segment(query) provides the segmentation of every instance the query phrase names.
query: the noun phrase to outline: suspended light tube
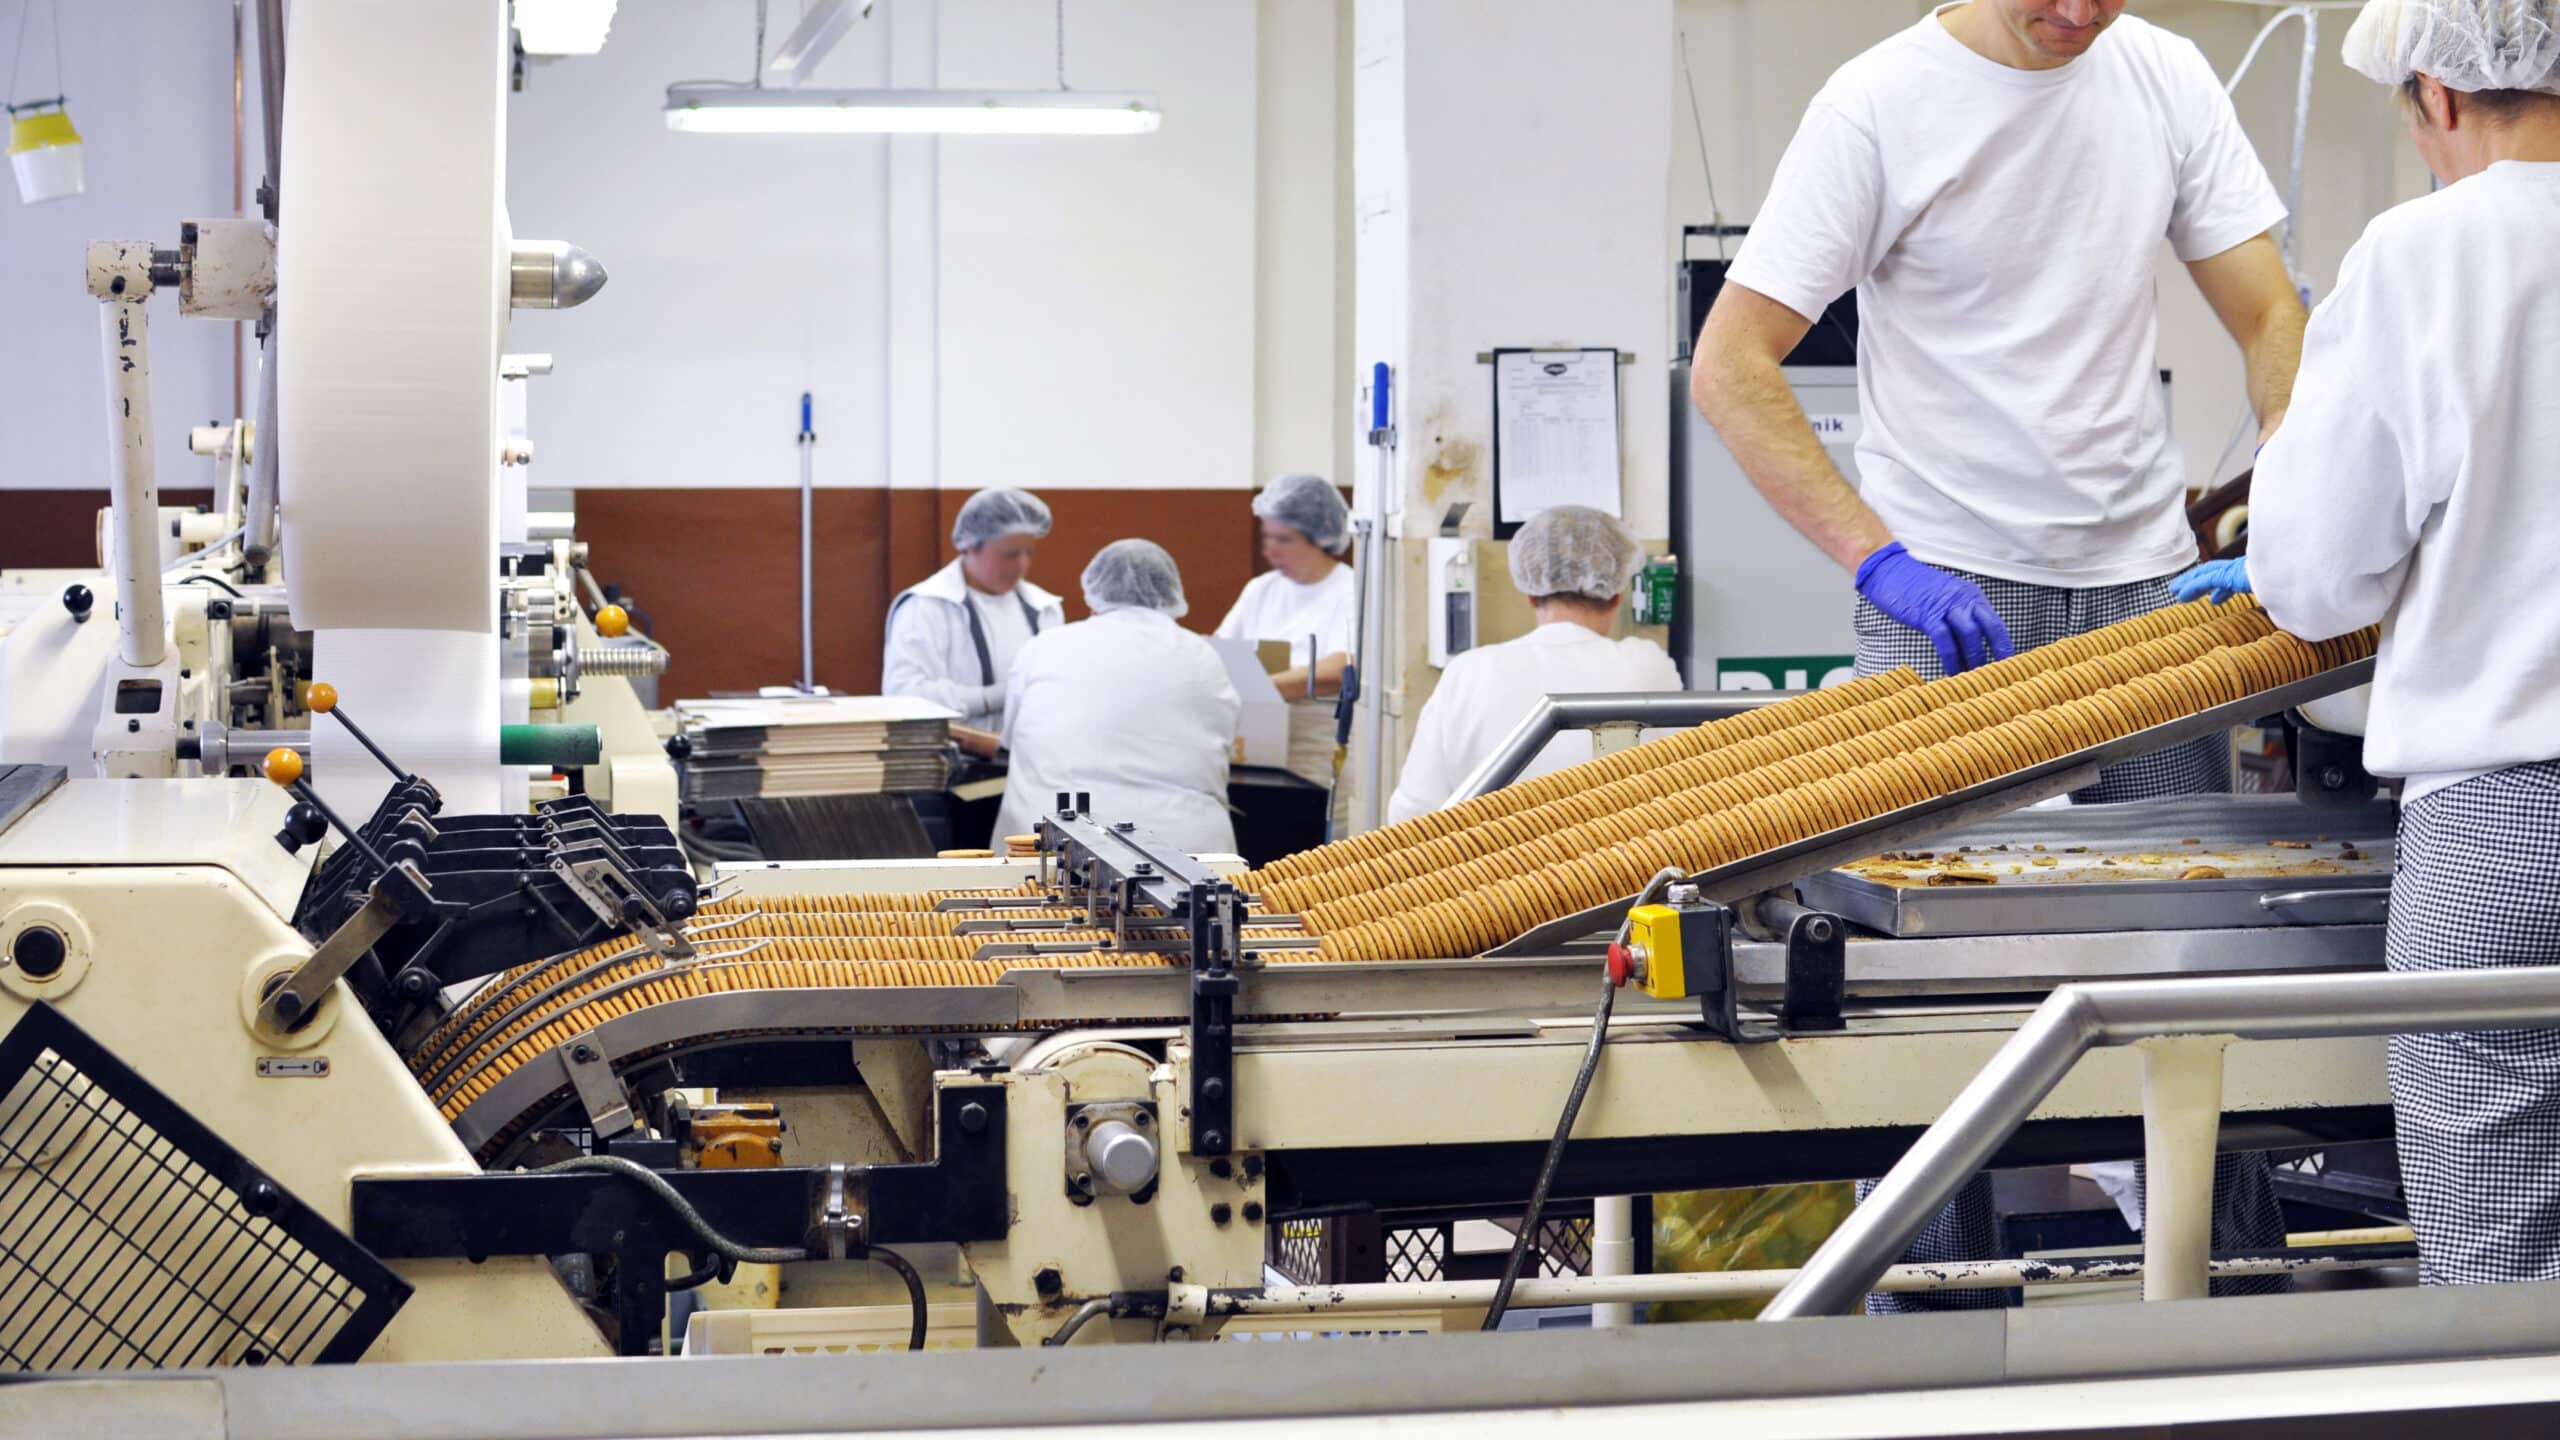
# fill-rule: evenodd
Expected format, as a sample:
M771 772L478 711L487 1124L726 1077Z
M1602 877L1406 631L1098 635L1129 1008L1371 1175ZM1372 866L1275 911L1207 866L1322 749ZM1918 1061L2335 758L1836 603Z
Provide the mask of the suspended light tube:
M1125 135L1153 132L1163 117L1154 95L1128 92L961 90L796 90L680 85L666 90L665 118L670 130L700 133L759 134L1047 134Z

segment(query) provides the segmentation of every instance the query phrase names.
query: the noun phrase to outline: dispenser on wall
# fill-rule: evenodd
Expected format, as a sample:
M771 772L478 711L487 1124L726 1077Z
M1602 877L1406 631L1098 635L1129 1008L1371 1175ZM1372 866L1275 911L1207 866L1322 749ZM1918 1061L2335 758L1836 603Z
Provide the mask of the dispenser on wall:
M1474 648L1477 631L1477 579L1474 541L1459 536L1468 503L1460 501L1446 512L1437 534L1426 539L1426 559L1431 600L1429 611L1428 660L1434 668L1444 668L1452 657Z

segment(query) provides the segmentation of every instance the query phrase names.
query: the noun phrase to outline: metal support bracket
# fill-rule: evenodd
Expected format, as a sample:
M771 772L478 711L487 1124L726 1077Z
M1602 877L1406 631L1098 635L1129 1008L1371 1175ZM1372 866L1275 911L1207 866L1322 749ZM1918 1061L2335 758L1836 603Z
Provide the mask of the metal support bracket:
M628 1094L614 1071L610 1057L596 1031L591 1030L554 1049L598 1142L630 1132L638 1125Z
M803 1246L813 1258L840 1260L864 1258L869 1251L868 1206L865 1176L855 1167L835 1162L811 1172L811 1226Z
M366 904L328 936L309 958L291 972L264 999L259 1010L261 1023L286 1033L306 1023L330 988L397 923L432 906L432 891L423 873L406 860L395 863L372 887Z
M1782 931L1786 952L1785 988L1780 1013L1781 1028L1787 1033L1838 1031L1843 1028L1842 1005L1845 994L1845 945L1847 924L1841 917L1783 900L1763 900L1759 911L1762 922Z
M665 960L691 959L696 950L677 923L670 920L647 894L629 883L628 877L605 858L574 863L554 858L548 869L601 920L616 927L628 926L635 940Z
M356 1176L350 1184L351 1236L382 1260L583 1254L613 1259L612 1305L624 1354L643 1355L656 1336L665 1310L667 1254L701 1249L701 1239L661 1198L621 1175L585 1172ZM1011 1224L1006 1158L1006 1088L998 1084L945 1084L935 1092L935 1159L919 1164L658 1171L712 1228L746 1246L794 1246L855 1257L871 1245L1003 1240Z
M1199 882L1191 888L1191 1021L1188 1035L1191 1051L1190 1154L1214 1158L1232 1152L1234 1136L1234 1004L1242 985L1236 969L1243 914L1242 894L1226 882Z

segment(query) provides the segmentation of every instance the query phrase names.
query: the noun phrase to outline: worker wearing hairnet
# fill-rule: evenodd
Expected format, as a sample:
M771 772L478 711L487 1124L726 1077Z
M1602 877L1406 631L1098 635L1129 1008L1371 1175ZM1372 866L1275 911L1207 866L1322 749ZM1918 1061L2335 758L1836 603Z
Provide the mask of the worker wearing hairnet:
M1289 644L1291 663L1272 677L1283 698L1289 702L1289 770L1314 783L1334 787L1331 761L1334 742L1334 701L1357 640L1358 587L1355 571L1339 559L1350 543L1349 512L1340 490L1322 477L1307 473L1281 476L1255 495L1251 507L1259 522L1260 554L1268 569L1252 579L1214 631L1218 636ZM1334 834L1347 828L1347 787L1334 788Z
M1853 578L1857 668L1862 675L1906 665L1934 678L2166 606L2169 580L2197 557L2185 510L2187 480L2158 375L2157 254L2165 239L2239 347L2261 439L2281 422L2297 364L2304 309L2271 232L2286 212L2213 69L2193 43L2125 13L2126 0L1969 0L1944 5L1837 70L1811 102L1697 340L1692 397L1771 506ZM1856 488L1833 466L1780 368L1828 305L1855 289L1860 407ZM2111 802L2230 789L2228 740L2219 735L2111 767L2074 799ZM2218 1248L2282 1244L2282 1217L2263 1161L2231 1156L2220 1167L2215 1205ZM1988 1259L1995 1243L1988 1182L1975 1181L1911 1249L1913 1261ZM1871 1296L1870 1310L1988 1306L2006 1301L1989 1291ZM2284 1281L2217 1282L2217 1290L2284 1288Z
M1002 734L1011 759L1006 791L995 834L1029 834L1061 793L1089 793L1094 817L1107 822L1130 821L1195 854L1233 851L1234 835L1226 798L1227 770L1242 706L1219 656L1205 640L1176 623L1188 608L1173 557L1149 540L1123 539L1104 547L1082 572L1082 589L1093 617L1042 633L1024 645L1007 680Z
M2364 754L2373 773L2404 777L2386 956L2396 973L2560 965L2560 595L2551 582L2560 565L2560 183L2560 0L2373 0L2344 42L2349 66L2404 91L2415 145L2444 188L2379 215L2343 262L2337 285L2312 318L2290 422L2259 455L2252 489L2248 557L2201 566L2178 583L2186 595L2252 590L2277 624L2309 640L2382 626ZM2389 1062L2401 1175L2426 1283L2560 1279L2560 1027L2394 1037Z
M1644 558L1635 538L1619 520L1586 506L1557 506L1533 515L1508 544L1508 565L1514 584L1533 606L1537 628L1515 639L1454 656L1423 708L1389 808L1389 821L1401 821L1452 804L1458 787L1544 698L1552 695L1680 690L1682 681L1671 659L1650 639L1610 637L1627 583ZM1529 778L1591 759L1590 734L1577 730L1552 739L1516 779Z
M1026 578L1035 546L1051 529L1050 509L1034 495L1017 489L995 488L972 494L955 519L950 540L958 556L930 577L896 596L889 612L882 681L883 694L918 696L958 711L957 727L978 733L961 737L965 747L984 755L994 754L993 734L1001 720L1006 675L1015 656L1033 636L1065 624L1061 601Z

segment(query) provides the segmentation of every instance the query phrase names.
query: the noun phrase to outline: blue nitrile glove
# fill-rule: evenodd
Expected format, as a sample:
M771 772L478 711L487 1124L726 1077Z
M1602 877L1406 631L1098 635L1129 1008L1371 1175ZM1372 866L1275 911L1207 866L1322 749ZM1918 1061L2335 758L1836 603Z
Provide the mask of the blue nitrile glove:
M2217 605L2239 594L2252 593L2253 586L2246 567L2245 556L2204 562L2177 576L2169 583L2172 592L2179 601L2190 601L2208 594Z
M1898 541L1870 554L1858 567L1855 578L1857 591L1888 616L1926 635L1937 650L1945 673L1950 675L2015 654L2010 635L1979 586L1913 558Z

